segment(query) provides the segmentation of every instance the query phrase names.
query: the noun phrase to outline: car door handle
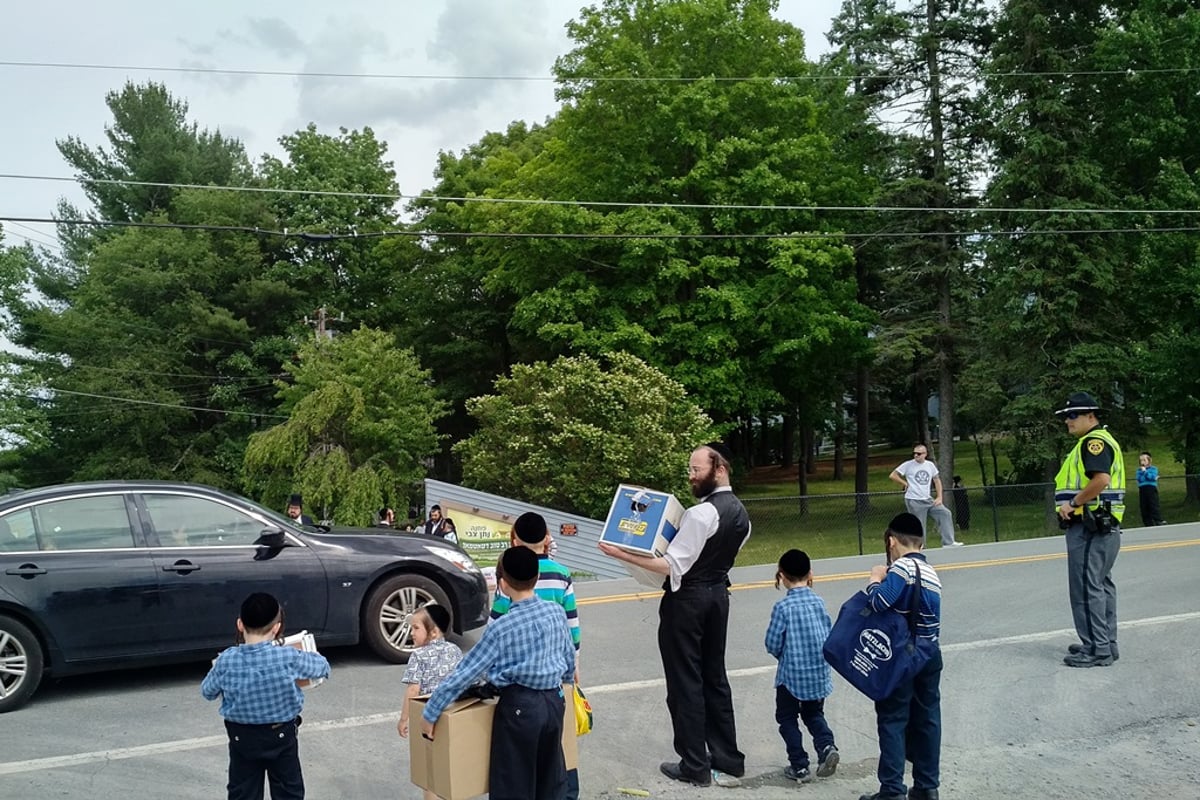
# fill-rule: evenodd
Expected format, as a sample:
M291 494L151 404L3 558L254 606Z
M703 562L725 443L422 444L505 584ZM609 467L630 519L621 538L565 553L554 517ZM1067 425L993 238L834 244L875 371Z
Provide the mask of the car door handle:
M195 571L199 571L201 567L190 562L186 561L179 561L171 565L165 565L162 567L163 571L182 573L186 574Z
M34 564L23 564L16 568L6 570L6 575L17 576L25 578L31 578L37 575L46 574L47 570Z

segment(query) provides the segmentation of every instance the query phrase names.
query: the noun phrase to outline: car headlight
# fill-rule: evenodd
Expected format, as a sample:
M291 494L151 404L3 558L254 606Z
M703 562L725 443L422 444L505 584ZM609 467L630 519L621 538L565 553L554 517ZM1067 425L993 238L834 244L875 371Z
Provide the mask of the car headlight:
M480 571L478 567L469 556L457 550L427 545L424 545L425 549L431 554L437 557L449 562L463 571L471 573L479 573Z

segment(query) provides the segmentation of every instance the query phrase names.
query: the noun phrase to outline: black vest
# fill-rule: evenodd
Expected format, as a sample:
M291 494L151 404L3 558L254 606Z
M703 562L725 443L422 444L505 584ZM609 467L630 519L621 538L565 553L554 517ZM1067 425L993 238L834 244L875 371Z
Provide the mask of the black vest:
M715 506L719 517L717 530L708 540L694 564L682 577L681 586L696 585L728 584L728 574L749 531L750 524L746 510L740 500L730 491L718 491L710 495L705 501Z

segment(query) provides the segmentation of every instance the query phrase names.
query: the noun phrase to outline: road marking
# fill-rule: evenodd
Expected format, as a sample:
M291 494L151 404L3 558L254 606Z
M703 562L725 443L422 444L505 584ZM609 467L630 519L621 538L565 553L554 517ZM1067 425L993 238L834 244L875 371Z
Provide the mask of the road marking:
M938 572L1040 562L1054 560L1065 560L1065 552L955 563L938 564L936 568ZM586 598L577 598L577 606L592 605L639 600L658 600L662 594L662 590L647 590L632 593ZM1158 550L1200 545L1200 539L1172 542L1123 545L1121 549L1122 553ZM814 576L814 582L821 583L851 580L865 580L869 575L869 570ZM738 591L774 587L774 579L736 584L730 587L730 591Z
M123 748L10 762L0 762L0 775L83 766L90 764L160 755L227 745L227 736L206 736ZM943 645L942 652L959 652L1075 636L1073 628L1048 631ZM309 736L312 732L354 728L384 723L395 724L397 711L378 714L355 716L334 720L305 722L301 729ZM587 686L588 695L611 694L666 686L662 678ZM1177 614L1120 622L1121 630L1200 620L1200 611ZM751 677L775 673L776 664L728 670L729 678Z

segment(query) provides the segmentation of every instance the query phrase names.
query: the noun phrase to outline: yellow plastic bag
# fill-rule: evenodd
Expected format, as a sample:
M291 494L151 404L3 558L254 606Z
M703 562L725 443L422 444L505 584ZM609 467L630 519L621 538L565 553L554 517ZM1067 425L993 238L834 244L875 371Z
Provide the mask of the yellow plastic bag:
M578 685L574 684L574 699L576 726L576 733L578 737L588 733L592 730L593 718L592 706Z

